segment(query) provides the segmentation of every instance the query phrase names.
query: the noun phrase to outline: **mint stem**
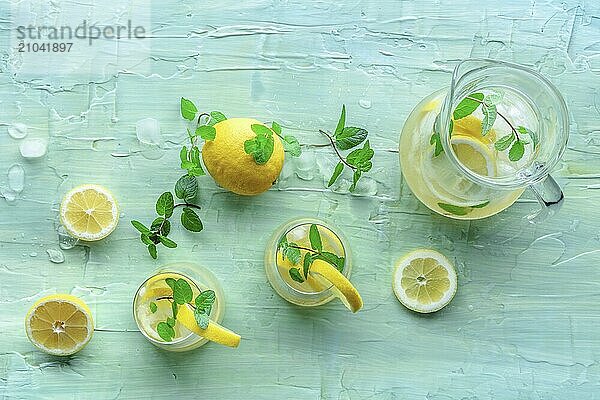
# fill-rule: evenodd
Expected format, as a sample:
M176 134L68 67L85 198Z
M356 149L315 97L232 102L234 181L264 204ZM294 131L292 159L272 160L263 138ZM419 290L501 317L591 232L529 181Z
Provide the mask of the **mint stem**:
M172 301L175 299L171 296L163 296L155 299L157 301L164 300L168 300ZM187 302L189 303L185 303L189 305L194 309L197 307L194 304Z
M289 245L289 247L295 248L300 250L304 250L310 252L314 254L320 254L322 253L315 250L308 248L296 245Z
M500 116L510 127L512 131L515 135L517 141L521 140L520 139L517 131L510 121L502 114L498 111L496 111L498 116ZM469 99L475 101L481 104L482 104L483 107L487 107L485 103L481 100L468 96L466 97Z
M322 130L319 130L319 132L325 135L329 140L338 157L341 161L344 164L353 170L357 170L357 167L353 166L346 161L342 156L336 146L333 137L326 132Z

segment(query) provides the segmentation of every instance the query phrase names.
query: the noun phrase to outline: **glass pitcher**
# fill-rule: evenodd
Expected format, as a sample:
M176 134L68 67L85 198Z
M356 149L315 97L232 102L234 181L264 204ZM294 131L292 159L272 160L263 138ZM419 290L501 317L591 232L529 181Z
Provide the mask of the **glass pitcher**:
M556 212L560 207L564 198L562 191L556 182L549 174L561 158L567 144L569 123L566 105L560 93L544 76L520 65L484 59L468 59L459 63L454 70L450 87L435 92L425 98L413 109L403 127L398 147L403 178L417 198L433 211L455 219L480 219L496 214L513 204L527 188L531 188L542 208L527 217L532 221L539 221Z

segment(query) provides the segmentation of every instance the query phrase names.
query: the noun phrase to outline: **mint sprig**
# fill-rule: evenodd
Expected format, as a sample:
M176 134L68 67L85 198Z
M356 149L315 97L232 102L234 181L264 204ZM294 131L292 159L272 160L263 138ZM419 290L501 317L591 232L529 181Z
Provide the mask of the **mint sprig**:
M302 259L302 271L297 267L289 269L290 278L299 283L303 283L307 279L310 267L315 260L320 259L330 264L342 273L345 263L345 258L330 252L323 251L323 242L319 230L319 226L315 224L311 224L309 231L310 248L304 247L288 241L287 235L283 235L278 244L278 250L281 254L284 261L286 258L294 265L298 265Z
M344 104L335 130L333 134L328 133L322 129L318 131L328 138L336 154L340 161L336 165L331 177L328 182L327 187L331 187L343 172L346 167L353 171L353 181L349 190L353 193L362 174L372 169L372 160L374 153L367 139L368 133L366 129L355 127L346 127L346 110ZM339 151L351 150L364 142L363 148L353 150L344 158Z
M156 302L163 301L169 301L172 312L171 316L162 321L157 324L156 330L159 336L165 341L172 341L175 337L175 332L174 328L178 312L178 307L191 307L194 311L194 317L200 328L207 329L210 321L210 314L216 298L214 290L204 290L193 300L193 291L188 281L183 278L176 279L172 278L166 278L165 281L171 290L171 293L156 299ZM156 312L159 306L154 302L150 302L150 309L152 313Z
M274 139L273 134L277 135L281 141L284 148L284 151L295 157L299 157L301 154L301 148L297 139L291 135L287 135L283 136L281 126L273 120L271 128L261 124L252 124L251 127L252 130L257 136L244 142L244 149L247 154L252 155L256 163L260 165L266 164L272 156L274 149Z

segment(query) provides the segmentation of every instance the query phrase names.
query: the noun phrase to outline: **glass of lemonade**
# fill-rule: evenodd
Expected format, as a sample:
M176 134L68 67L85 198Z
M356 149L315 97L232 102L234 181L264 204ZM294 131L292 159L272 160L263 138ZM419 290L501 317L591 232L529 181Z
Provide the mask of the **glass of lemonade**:
M425 98L415 107L406 120L400 137L399 152L403 178L418 199L435 212L457 219L479 219L498 213L513 204L527 188L531 188L541 205L540 212L531 215L532 219L552 214L559 208L563 200L563 192L549 174L560 159L566 146L569 125L566 105L558 90L545 78L536 72L521 66L497 61L471 59L460 62L454 70L450 87L435 92Z
M141 284L135 295L133 303L133 312L134 318L141 332L151 343L164 350L179 352L195 349L207 343L207 339L193 332L175 318L173 325L174 337L169 342L160 336L158 326L159 324L173 317L173 289L168 285L167 280L172 279L176 281L182 279L188 283L192 290L192 295L194 299L204 291L214 291L215 298L209 313L210 320L218 324L222 321L224 313L224 295L221 285L210 271L196 264L183 262L166 265L155 271L153 275ZM181 313L181 307L189 307L186 305L178 305Z
M272 236L267 246L265 256L265 268L267 277L274 290L287 301L300 306L317 306L327 303L336 297L340 298L348 308L355 312L362 307L362 300L349 281L352 267L350 248L347 240L337 228L326 222L316 218L299 218L288 222L279 227ZM342 292L337 287L348 285L353 289ZM317 265L325 269L318 273L311 272L317 270Z

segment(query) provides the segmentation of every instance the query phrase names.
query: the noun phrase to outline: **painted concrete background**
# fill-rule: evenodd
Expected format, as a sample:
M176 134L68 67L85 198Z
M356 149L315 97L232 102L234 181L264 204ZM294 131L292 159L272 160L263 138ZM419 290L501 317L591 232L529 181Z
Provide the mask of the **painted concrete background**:
M203 2L166 0L113 2L0 0L0 186L4 199L0 199L0 397L6 399L123 399L127 398L284 399L600 399L600 121L600 3L591 0L543 1L328 1L266 0ZM425 95L449 83L454 60L472 56L494 58L526 64L548 76L562 90L572 114L570 145L555 174L566 192L565 206L553 220L535 227L522 219L535 206L527 197L496 217L472 222L456 222L433 214L417 202L401 179L397 149L399 130L412 107ZM288 162L276 187L259 197L243 198L220 190L209 177L200 178L203 232L193 235L177 228L172 235L180 248L161 251L158 261L151 260L128 220L150 221L157 195L171 188L180 174L177 151L186 134L178 109L181 95L192 99L204 110L219 109L229 116L251 116L264 121L276 120L303 142L304 158ZM237 350L211 344L187 354L169 354L156 349L137 332L130 306L135 289L158 265L180 260L193 260L211 269L224 285L227 303L224 324L244 336ZM318 216L338 224L351 241L355 264L352 279L364 297L365 309L353 316L337 300L317 309L299 309L275 295L264 275L262 259L268 237L279 224L296 216ZM37 352L25 337L23 322L27 309L40 295L68 291L88 301L100 330L83 351L65 360ZM396 258L417 247L435 247L454 261L459 273L459 291L450 306L432 316L419 316L399 305L391 291L391 271ZM122 210L121 223L108 240L61 250L57 233L57 205L66 190L83 183L100 183L114 191ZM335 159L317 129L334 129L341 104L346 103L349 123L367 127L376 152L373 170L359 188L360 196L324 189ZM18 53L18 25L78 26L83 20L103 26L131 24L145 27L146 39L75 40L70 53ZM21 123L27 127L27 137L48 140L48 154L37 160L24 160L19 153ZM139 142L135 122L150 116L160 122L160 150ZM19 194L19 168L14 163L23 167L25 187Z

